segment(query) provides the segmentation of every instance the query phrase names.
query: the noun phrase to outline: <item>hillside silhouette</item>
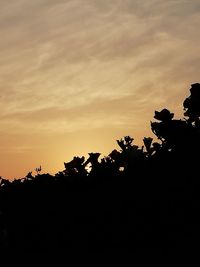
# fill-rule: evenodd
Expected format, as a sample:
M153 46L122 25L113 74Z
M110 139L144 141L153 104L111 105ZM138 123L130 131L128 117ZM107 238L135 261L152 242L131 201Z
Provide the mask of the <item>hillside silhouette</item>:
M190 94L183 103L184 118L177 120L167 108L155 112L151 127L152 131L155 135L155 141L150 137L144 137L142 147L135 145L132 137L126 136L116 142L120 149L114 150L106 157L100 160L100 153L89 153L88 158L76 156L69 162L64 162L64 169L54 175L43 174L41 166L35 169L36 175L31 172L21 179L10 181L0 177L0 248L5 249L16 249L21 248L25 250L56 249L61 248L76 250L101 251L120 250L133 251L134 248L173 248L178 249L199 247L200 229L199 213L200 209L200 188L199 165L200 143L200 83L191 84Z

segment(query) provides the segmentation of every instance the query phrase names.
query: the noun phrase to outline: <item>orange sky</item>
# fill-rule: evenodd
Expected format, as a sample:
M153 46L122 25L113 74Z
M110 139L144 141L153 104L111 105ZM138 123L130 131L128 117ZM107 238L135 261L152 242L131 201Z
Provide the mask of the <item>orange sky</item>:
M191 83L199 82L200 56L199 36L200 20L200 0L194 0L76 0L12 0L8 1L0 0L0 30L1 34L0 49L0 104L1 108L0 119L0 175L6 178L22 177L41 164L44 172L54 173L63 169L63 162L68 161L75 155L85 155L89 152L100 152L105 155L117 146L115 140L127 135L135 137L136 143L141 143L142 137L150 135L150 121L153 117L154 110L167 107L181 117L182 111L182 103L188 92Z

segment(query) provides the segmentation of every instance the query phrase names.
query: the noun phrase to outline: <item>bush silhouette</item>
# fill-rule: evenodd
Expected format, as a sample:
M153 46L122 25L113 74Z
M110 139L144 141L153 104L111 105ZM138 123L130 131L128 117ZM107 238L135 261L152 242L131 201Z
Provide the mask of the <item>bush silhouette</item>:
M165 108L160 111L155 111L154 117L155 121L151 122L151 129L158 140L154 141L152 137L144 137L142 147L135 145L133 137L127 136L117 141L120 150L114 150L107 156L100 160L100 153L89 153L89 158L75 156L70 162L64 163L64 170L60 171L53 176L49 174L42 174L41 166L35 169L36 175L30 172L23 178L12 182L0 177L0 247L8 249L13 248L36 249L53 248L61 248L99 251L123 249L132 251L134 247L141 248L178 248L198 246L200 235L198 214L200 206L198 167L200 148L200 83L192 84L190 91L191 95L184 101L183 106L185 110L184 116L181 120L174 119L174 114Z

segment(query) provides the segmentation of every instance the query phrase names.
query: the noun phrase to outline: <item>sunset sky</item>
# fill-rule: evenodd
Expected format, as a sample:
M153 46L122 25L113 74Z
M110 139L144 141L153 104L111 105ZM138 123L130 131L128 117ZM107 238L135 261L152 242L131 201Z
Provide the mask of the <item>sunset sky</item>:
M42 164L43 172L54 173L64 168L63 162L71 160L76 155L82 156L90 152L101 152L103 156L109 153L112 149L117 148L116 140L126 135L130 135L135 138L135 144L142 144L142 137L151 135L150 122L153 118L154 111L167 107L176 114L178 118L182 116L182 102L189 93L190 84L200 81L200 0L39 0L0 0L0 30L1 34L0 53L0 176L7 178L22 177Z

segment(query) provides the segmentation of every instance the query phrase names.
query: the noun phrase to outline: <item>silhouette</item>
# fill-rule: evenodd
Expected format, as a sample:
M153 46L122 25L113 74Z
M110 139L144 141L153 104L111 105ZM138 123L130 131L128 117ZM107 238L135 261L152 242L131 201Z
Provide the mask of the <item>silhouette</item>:
M133 137L127 136L117 141L120 150L115 149L107 156L100 159L101 153L89 153L88 158L76 156L69 162L64 162L64 169L53 175L42 173L41 165L35 169L35 175L31 171L23 178L11 182L4 178L0 177L0 247L4 249L21 248L25 250L34 249L54 249L64 248L70 250L108 251L112 250L117 251L128 250L133 251L134 247L143 249L148 248L158 248L191 249L199 246L200 230L199 224L200 192L200 182L198 174L199 169L200 137L200 83L191 85L190 95L183 103L185 117L178 120L174 118L174 114L165 108L160 111L155 111L154 117L155 121L151 122L151 128L157 139L155 142L152 137L143 137L143 147L135 146Z
M183 104L184 108L187 111L183 114L188 117L189 117L188 121L192 123L194 121L196 126L199 125L200 107L200 84L198 83L196 83L191 85L191 90L190 88L191 95L187 98L185 100Z

